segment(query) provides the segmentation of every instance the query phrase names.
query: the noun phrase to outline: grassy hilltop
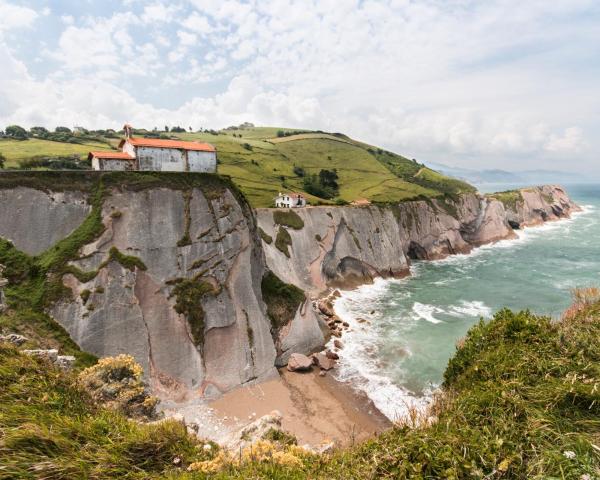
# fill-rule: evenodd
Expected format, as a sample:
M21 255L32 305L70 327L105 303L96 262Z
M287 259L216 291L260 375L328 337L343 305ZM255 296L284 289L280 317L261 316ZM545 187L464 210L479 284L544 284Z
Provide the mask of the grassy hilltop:
M292 191L304 193L311 203L341 203L364 199L374 202L395 202L425 197L439 197L474 190L470 185L440 174L414 161L388 151L356 141L344 135L266 127L232 127L220 131L162 133L162 137L209 142L218 148L219 173L230 176L255 207L269 207L279 191ZM25 140L0 139L0 153L6 156L6 168L18 168L24 160L36 157L56 157L70 155L86 156L88 150L106 150L117 147L118 138L101 136L88 136L79 143L64 143L36 138ZM312 195L306 191L306 179L312 175L318 175L321 170L336 171L338 188L329 198ZM135 136L157 135L153 132L137 131Z

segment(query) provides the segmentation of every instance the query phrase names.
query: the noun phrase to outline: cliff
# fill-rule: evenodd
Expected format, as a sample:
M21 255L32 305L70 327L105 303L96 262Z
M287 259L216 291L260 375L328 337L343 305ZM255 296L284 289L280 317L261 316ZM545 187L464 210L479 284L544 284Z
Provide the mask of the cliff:
M255 216L242 195L225 177L197 174L76 174L40 172L0 176L0 236L15 245L0 249L0 263L27 265L25 270L10 274L14 285L8 290L9 303L34 303L53 317L82 349L98 356L131 353L144 368L154 392L164 399L180 401L217 396L240 385L257 382L276 375L275 366L284 365L292 352L313 352L325 343L327 328L297 287L314 296L332 287L348 287L371 281L376 277L400 277L408 274L411 259L437 259L451 254L467 252L479 245L515 236L513 228L565 217L578 208L557 185L487 196L468 193L451 199L414 201L385 206L302 208L291 212L259 208ZM6 262L9 253L23 260ZM42 290L33 296L34 287Z
M515 237L514 229L567 217L579 209L559 186L545 186L485 196L474 193L464 194L453 199L447 198L443 200L431 199L386 206L369 205L360 207L312 207L293 210L297 220L276 218L272 209L257 209L258 224L262 231L263 243L268 267L284 281L295 284L316 295L331 287L350 287L371 281L376 277L401 277L409 274L410 261L414 259L438 259L452 254L467 253L476 246Z
M237 190L218 176L193 175L180 185L181 177L144 175L134 176L80 174L69 191L52 191L52 177L40 177L47 185L17 186L0 189L3 212L0 216L0 236L13 242L17 249L41 259L58 255L63 243L82 236L84 226L98 232L79 244L63 268L51 267L46 275L48 279L58 272L67 291L45 307L48 313L64 327L81 348L98 356L130 353L143 366L153 389L160 397L181 400L197 397L213 397L241 384L262 380L276 374L274 363L276 354L261 290L261 280L265 272L264 259L251 210Z

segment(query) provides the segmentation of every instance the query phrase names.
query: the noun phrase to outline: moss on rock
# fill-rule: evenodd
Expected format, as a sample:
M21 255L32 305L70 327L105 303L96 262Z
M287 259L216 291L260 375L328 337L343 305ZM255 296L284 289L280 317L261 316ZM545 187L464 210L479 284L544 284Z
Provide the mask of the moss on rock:
M290 235L288 231L284 227L280 226L275 240L275 247L283 253L289 258L290 254L288 248L292 246L292 240Z
M282 282L274 273L269 271L264 276L261 283L261 288L263 299L267 306L267 314L275 331L288 323L293 319L298 308L305 299L305 295L304 291L293 285Z

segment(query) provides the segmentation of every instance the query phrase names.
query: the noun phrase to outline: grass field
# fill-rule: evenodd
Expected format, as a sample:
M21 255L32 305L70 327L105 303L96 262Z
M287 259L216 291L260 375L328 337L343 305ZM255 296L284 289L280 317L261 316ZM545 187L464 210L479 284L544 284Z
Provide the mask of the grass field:
M214 144L218 151L219 173L231 176L254 207L267 207L272 205L274 197L281 191L303 192L311 204L330 203L337 201L351 202L362 198L375 202L397 202L424 197L433 197L458 193L472 189L469 185L434 172L409 159L351 139L341 134L331 134L273 127L253 127L234 130L223 130L215 134L206 132L198 133L179 133L171 135L184 140L197 140ZM7 167L17 167L20 160L37 156L86 155L89 150L108 150L107 144L93 143L85 145L53 142L35 139L25 141L0 141L0 151L7 159ZM338 170L339 196L329 201L312 196L303 191L303 178L294 173L294 167L301 167L306 174L318 174L321 169ZM279 131L296 133L288 136L277 137Z
M2 139L0 142L0 152L7 160L6 167L17 167L19 161L39 156L46 156L53 157L79 155L82 158L87 157L88 152L92 150L108 150L106 143L92 142L83 144L67 143L58 142L39 139L30 139L22 141L16 140L8 140Z

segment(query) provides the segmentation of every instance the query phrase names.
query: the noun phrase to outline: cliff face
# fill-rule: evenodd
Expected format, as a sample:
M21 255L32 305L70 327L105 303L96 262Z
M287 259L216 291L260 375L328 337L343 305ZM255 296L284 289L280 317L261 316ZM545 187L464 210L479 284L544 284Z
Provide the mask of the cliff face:
M284 365L292 352L310 352L325 344L325 326L308 301L301 304L289 322L275 330L267 315L260 285L268 268L286 283L293 284L314 295L334 286L352 286L371 281L378 276L397 278L408 274L411 259L434 259L471 250L475 246L515 236L513 228L569 216L577 208L559 186L547 186L496 197L471 194L461 196L456 202L424 200L385 207L317 207L294 210L297 229L276 224L273 209L259 209L255 216L243 198L230 185L214 176L172 177L171 181L196 177L197 183L164 187L167 177L131 176L132 185L110 183L111 175L99 197L88 187L100 177L91 176L87 188L52 191L50 187L0 186L0 237L11 240L17 248L31 255L43 255L93 218L101 225L93 240L82 242L60 275L68 293L50 306L48 311L83 349L100 356L130 353L142 364L156 395L174 400L214 397L237 386L276 375L275 365ZM216 182L217 187L205 188L202 181Z
M84 350L100 356L130 353L141 363L155 392L164 398L183 400L196 397L213 397L241 384L264 379L276 373L274 366L276 353L261 293L261 280L265 271L264 258L250 208L227 188L216 194L207 194L200 188L184 189L155 188L136 191L111 187L105 191L100 214L105 231L96 239L80 248L78 257L69 264L75 274L65 274L62 281L72 292L53 305L49 312ZM84 193L46 192L29 188L1 189L2 205L21 212L16 223L10 215L0 214L0 234L13 241L17 247L30 254L42 252L75 229L91 210ZM185 310L186 302L191 305L193 320L177 312L178 304Z
M507 217L511 225L515 228L538 225L547 221L551 221L570 216L571 212L580 210L580 208L572 202L563 188L558 185L545 185L543 186L529 188L518 191L521 197L512 202L506 203Z
M391 207L366 206L362 207L316 207L293 210L305 224L300 230L287 228L291 241L288 258L277 246L277 242L263 243L268 267L286 282L293 283L315 294L333 286L352 286L371 281L376 277L400 277L408 274L411 259L436 259L457 253L466 253L476 246L516 236L510 222L516 227L567 217L578 208L558 185L521 190L516 196L521 196L512 204L493 197L470 194L462 195L456 202L435 200L408 202ZM259 227L275 240L281 226L276 224L272 209L258 209L257 214Z

